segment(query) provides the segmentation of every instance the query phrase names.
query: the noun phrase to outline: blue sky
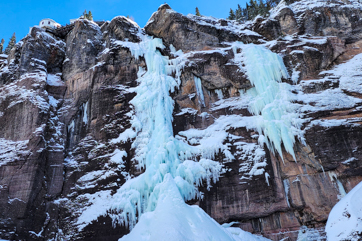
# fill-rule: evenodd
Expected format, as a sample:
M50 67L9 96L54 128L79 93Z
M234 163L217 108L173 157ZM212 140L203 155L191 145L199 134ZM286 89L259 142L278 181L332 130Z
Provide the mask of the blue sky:
M4 38L6 45L12 34L16 31L17 42L29 32L29 27L36 25L44 18L51 18L63 25L69 23L69 19L77 18L83 13L85 9L92 11L95 20L111 20L113 17L121 15L126 16L132 16L137 23L142 27L161 4L165 3L165 0L76 0L50 0L46 1L42 0L0 0L0 39ZM195 7L199 8L201 14L207 16L212 16L220 18L227 18L230 8L236 9L238 3L244 8L246 0L177 0L166 1L174 10L183 14L195 13Z

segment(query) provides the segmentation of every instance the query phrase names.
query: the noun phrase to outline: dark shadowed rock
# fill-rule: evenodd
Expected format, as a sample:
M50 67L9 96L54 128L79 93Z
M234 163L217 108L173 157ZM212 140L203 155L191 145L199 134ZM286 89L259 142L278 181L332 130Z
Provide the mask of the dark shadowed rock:
M191 65L183 70L186 72L190 71L196 76L201 78L203 81L203 86L209 90L227 88L233 87L237 89L246 89L251 87L250 81L247 78L245 73L241 71L237 65L233 61L234 56L232 48L224 51L226 52L212 51L213 50L193 54L188 59L191 63Z
M66 58L64 62L63 75L66 82L76 74L85 71L96 63L96 57L99 52L103 50L102 39L102 33L99 26L91 21L83 20L79 20L74 23L74 27L72 31L67 35L66 42L67 46L66 51Z
M282 35L280 23L277 20L273 19L265 19L262 17L258 16L254 21L252 30L260 34L269 40L275 39Z
M62 66L62 62L64 61L65 51L65 42L57 40L49 35L50 34L45 33L43 29L37 27L33 27L30 33L23 42L22 48L20 54L21 56L19 66L19 75L26 73L36 72L45 70L48 73L52 74L61 72Z
M3 148L0 163L1 194L0 199L2 209L1 224L0 230L6 227L13 228L17 232L10 232L6 237L10 239L16 239L38 240L38 236L29 234L33 232L38 233L45 222L54 231L54 222L57 223L57 218L51 215L51 209L49 209L48 200L58 196L61 191L63 183L63 164L62 139L59 135L61 131L58 125L55 112L57 108L54 101L50 101L53 97L45 90L47 86L51 85L48 81L48 75L61 71L65 52L65 43L55 39L40 28L34 27L28 35L12 49L8 57L9 65L4 68L9 67L7 71L11 71L11 79L6 80L0 91L2 98L0 102L1 115L0 120L0 136ZM5 151L13 145L14 150L13 156L8 156ZM17 222L3 222L7 220L21 220ZM60 90L58 97L63 96ZM53 221L49 222L50 217Z
M133 42L140 42L140 38L137 34L141 31L138 25L131 20L123 16L119 16L112 19L112 21L106 26L102 26L102 32L104 32L104 40L105 38L107 44L106 47L110 48L110 42L112 39L115 40L127 41L126 40Z

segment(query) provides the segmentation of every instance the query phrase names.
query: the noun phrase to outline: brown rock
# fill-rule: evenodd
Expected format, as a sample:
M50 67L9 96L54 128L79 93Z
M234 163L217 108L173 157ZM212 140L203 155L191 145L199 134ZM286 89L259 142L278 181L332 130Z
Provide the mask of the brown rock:
M287 7L280 10L275 18L279 23L280 25L280 30L283 35L291 35L299 32L298 25L294 15L294 12L289 8Z
M107 44L106 47L110 48L110 42L112 39L115 40L119 40L123 41L127 40L133 42L140 42L140 39L138 35L137 35L139 31L141 31L139 27L134 24L131 20L123 16L119 16L112 19L112 20L109 24L102 26L102 32L104 32L104 40L105 38Z
M224 27L227 21L225 20L220 23L216 21L205 19L195 16L185 16L172 10L168 4L163 4L152 16L145 27L145 30L147 34L163 39L168 45L172 44L177 50L179 49L186 51L202 50L206 47L215 47L222 46L222 42L242 41L243 42L257 42L261 37L256 34L252 35L244 34L243 33L237 34Z
M264 19L263 17L259 16L254 20L252 30L260 34L266 38L266 39L270 40L278 38L282 34L281 29L280 23L277 20L268 18L269 19Z

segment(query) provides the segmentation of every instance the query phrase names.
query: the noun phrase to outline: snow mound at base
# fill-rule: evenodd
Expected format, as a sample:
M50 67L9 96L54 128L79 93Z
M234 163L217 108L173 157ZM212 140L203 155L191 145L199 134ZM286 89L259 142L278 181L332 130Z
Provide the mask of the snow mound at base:
M329 215L326 227L327 239L330 240L361 240L362 236L362 182L355 187L344 197L335 205Z
M269 239L253 235L238 228L225 228L220 225L201 209L197 206L190 206L185 203L176 185L174 180L170 174L166 174L163 182L160 186L160 196L155 211L145 213L141 216L139 221L133 229L131 233L121 238L120 241L127 241L136 240L140 241L153 240L165 240L186 241L190 240L207 241L213 240L217 241L221 240L226 241L264 241Z

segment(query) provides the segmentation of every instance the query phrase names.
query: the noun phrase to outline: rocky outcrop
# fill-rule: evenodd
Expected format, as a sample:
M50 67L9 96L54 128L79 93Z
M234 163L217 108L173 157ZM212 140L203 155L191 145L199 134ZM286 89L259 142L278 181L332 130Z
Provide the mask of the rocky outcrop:
M104 32L104 38L107 44L106 47L110 47L111 43L109 42L113 39L114 40L120 40L124 41L127 40L133 42L139 42L141 37L137 34L141 31L137 24L133 22L129 19L125 17L121 16L119 16L112 19L112 21L108 24L109 23L103 25L102 28L102 32Z
M253 31L254 31L260 34L264 37L269 40L272 40L277 38L283 34L281 30L281 28L280 24L277 20L268 18L269 19L264 19L263 17L259 16L254 20L252 27Z
M346 50L345 42L337 37L323 37L303 36L293 35L280 39L275 42L271 42L270 49L283 55L285 65L288 67L293 77L293 81L297 81L301 79L311 79L317 77L318 73L331 67L333 64Z
M318 35L331 36L337 36L344 39L348 42L354 42L360 39L361 35L361 27L360 19L361 15L360 11L346 7L341 6L340 8L336 7L323 7L307 11L303 13L303 18L300 23L302 28L306 34Z
M209 48L222 46L222 42L232 42L236 41L249 42L247 43L253 42L257 43L262 37L256 33L246 29L246 30L233 26L231 22L226 20L209 19L201 18L194 16L187 17L172 10L169 5L165 4L159 7L158 11L153 14L145 27L145 30L147 34L158 37L163 39L166 44L172 44L177 50L180 49L187 51L200 50ZM238 31L232 31L234 27Z
M130 26L130 21L123 17L117 17L103 28L103 35L96 35L96 43L101 36L108 47L104 50L91 48L81 54L81 58L87 59L91 55L97 56L94 60L93 65L88 67L83 72L73 71L63 68L63 74L68 88L64 96L67 112L62 116L66 124L67 142L65 146L67 151L66 160L70 160L65 166L65 177L62 195L68 199L61 202L61 207L65 207L57 214L61 217L60 225L64 231L62 235L67 239L94 240L116 240L121 236L129 232L127 228L113 228L110 216L102 217L85 228L79 233L77 219L85 208L84 203L91 204L92 195L101 195L106 192L115 192L125 181L125 173L137 173L131 161L133 151L129 142L119 143L111 140L117 139L120 134L130 127L130 113L132 109L129 102L136 94L126 89L136 86L137 73L140 67L145 67L144 60L134 58L129 49L123 46L118 41L129 40L140 41L136 34L141 30L135 25ZM117 155L120 149L127 150L130 156L125 157L125 166L113 161L112 156ZM70 36L78 36L84 32L95 29L99 34L101 29L89 24L83 29L74 28ZM76 51L68 50L67 55L70 62L75 61L80 57ZM84 44L89 43L89 39L84 37ZM74 213L70 217L69 213Z
M2 145L0 167L1 179L0 183L1 189L0 201L1 205L1 229L5 239L27 239L36 238L36 227L42 227L50 222L52 208L48 204L48 200L60 195L62 185L62 170L63 160L62 147L53 144L61 144L61 137L51 139L52 133L57 131L58 125L55 113L58 101L48 94L45 90L51 84L48 77L61 69L65 51L65 46L64 42L54 39L39 28L34 27L28 36L14 47L8 57L8 64L3 68L2 77L5 85L1 89L0 141Z
M72 75L83 72L96 63L96 59L97 55L103 48L101 40L102 40L102 34L99 26L89 21L83 20L85 21L76 21L73 30L68 34L66 38L66 42L67 46L69 46L66 50L66 55L67 57L64 62L64 71L63 69L64 78L67 79Z
M291 35L299 32L297 20L296 20L294 12L289 8L285 7L287 8L282 8L275 17L275 20L279 21L281 33L284 35Z
M296 33L303 34L309 34L315 36L336 36L349 43L355 42L361 39L361 13L356 4L356 1L339 1L335 0L326 2L322 0L315 1L296 1L295 3L288 5L281 3L272 13L271 18L278 21L283 35Z

